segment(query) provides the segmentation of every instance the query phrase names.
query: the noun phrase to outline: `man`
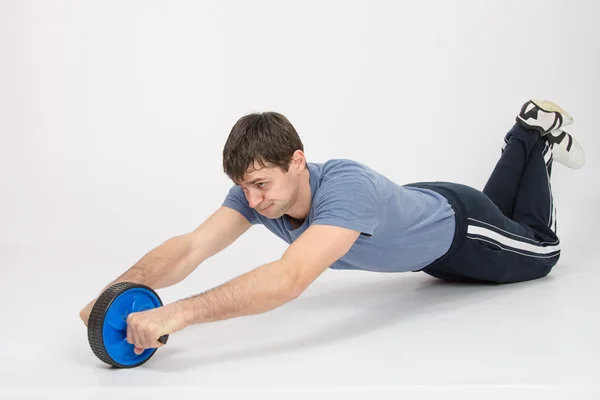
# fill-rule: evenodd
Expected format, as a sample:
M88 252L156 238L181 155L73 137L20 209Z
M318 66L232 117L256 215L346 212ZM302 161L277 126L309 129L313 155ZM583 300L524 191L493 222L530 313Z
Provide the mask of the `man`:
M501 157L482 192L461 184L445 182L423 182L400 186L364 165L350 160L332 160L322 164L307 162L303 152L303 144L291 123L281 113L246 114L233 127L223 149L223 170L234 182L221 207L193 232L172 238L148 253L134 266L106 287L121 281L139 282L156 289L172 285L184 279L202 262L230 245L252 225L261 224L291 245L279 260L266 264L206 292L152 310L130 314L127 319L127 339L139 354L145 348L161 347L160 336L178 331L189 325L266 312L297 298L326 268L395 272L421 271L444 280L502 283L525 281L545 277L557 262L561 252L556 230L556 217L550 183L553 160L572 168L580 168L585 162L581 145L562 129L573 123L572 117L558 105L547 101L531 100L525 103L516 117L516 123L505 136ZM79 313L86 326L94 300Z

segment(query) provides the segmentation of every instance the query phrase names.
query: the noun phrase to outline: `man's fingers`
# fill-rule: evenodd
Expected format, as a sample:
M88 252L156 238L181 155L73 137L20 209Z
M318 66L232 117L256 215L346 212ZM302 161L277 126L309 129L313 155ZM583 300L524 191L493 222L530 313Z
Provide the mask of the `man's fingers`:
M141 345L140 340L135 324L132 320L132 314L129 314L127 318L127 341L128 343L136 346L137 347Z
M140 355L146 348L142 348L135 346L134 345L134 350L135 354ZM160 342L156 341L155 345L147 348L158 348L164 346L164 344Z
M131 326L128 322L126 330L127 332L126 341L130 344L134 344L133 335L133 331Z
M160 335L160 326L147 318L145 319L142 317L146 314L132 313L128 315L126 322L127 322L126 327L127 335L126 339L129 344L133 345L135 354L139 355L146 349L163 347L165 345L159 341Z

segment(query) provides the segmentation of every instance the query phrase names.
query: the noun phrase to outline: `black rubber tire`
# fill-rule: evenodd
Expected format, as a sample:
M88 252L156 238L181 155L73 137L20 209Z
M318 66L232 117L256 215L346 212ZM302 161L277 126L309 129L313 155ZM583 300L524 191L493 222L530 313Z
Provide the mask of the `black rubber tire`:
M88 342L94 354L102 361L116 368L132 368L143 364L149 360L155 353L157 349L154 349L148 357L136 364L128 365L124 365L117 362L109 355L104 346L103 335L103 327L106 313L113 302L117 297L126 291L135 288L142 288L150 291L155 294L161 306L163 305L162 301L155 291L149 287L138 283L126 282L119 282L106 289L98 298L91 311L88 323ZM168 335L164 335L159 340L166 345L168 339Z

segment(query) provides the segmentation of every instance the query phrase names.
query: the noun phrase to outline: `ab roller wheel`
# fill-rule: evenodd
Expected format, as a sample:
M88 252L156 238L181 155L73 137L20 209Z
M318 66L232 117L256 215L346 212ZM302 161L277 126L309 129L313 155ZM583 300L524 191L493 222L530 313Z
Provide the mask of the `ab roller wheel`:
M130 282L120 282L110 287L99 296L91 311L88 323L88 341L94 353L101 361L118 368L131 368L136 367L146 362L153 356L157 349L155 348L146 349L139 355L134 352L134 345L127 343L127 316L133 312L140 312L163 306L162 302L158 295L150 288L144 285ZM166 345L169 335L163 335L157 340Z

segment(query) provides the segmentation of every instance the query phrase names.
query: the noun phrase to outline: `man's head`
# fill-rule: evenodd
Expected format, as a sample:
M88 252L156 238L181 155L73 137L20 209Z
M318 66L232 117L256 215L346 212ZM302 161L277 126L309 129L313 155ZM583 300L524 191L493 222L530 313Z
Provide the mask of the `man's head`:
M239 119L233 127L223 149L223 167L224 171L234 183L242 187L250 206L268 218L278 218L287 212L294 204L298 197L300 177L307 169L303 145L295 129L285 116L275 112L266 112L249 114Z

